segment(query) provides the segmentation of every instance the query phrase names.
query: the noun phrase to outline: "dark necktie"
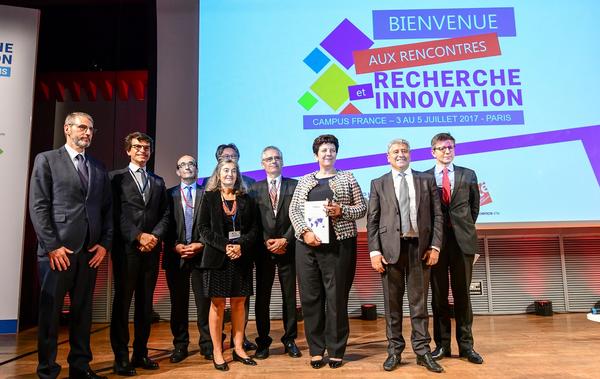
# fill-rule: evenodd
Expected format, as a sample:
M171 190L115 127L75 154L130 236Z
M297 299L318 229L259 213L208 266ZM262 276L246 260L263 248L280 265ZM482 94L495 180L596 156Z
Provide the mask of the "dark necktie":
M451 197L451 186L447 168L446 166L443 170L442 183L442 199L441 199L443 204L447 205L450 203Z
M408 184L406 178L406 173L399 173L400 178L399 193L399 201L401 222L402 234L404 235L410 231L410 210L409 189Z
M82 187L87 194L89 177L87 165L86 166L85 160L82 154L78 154L76 157L78 174L82 185Z
M269 196L270 194L271 203L274 213L276 213L278 204L277 183L276 179L272 179L270 183Z
M142 168L138 168L136 172L140 175L138 176L141 186L140 191L144 200L145 203L146 201L146 193L148 182L147 176L145 172Z
M185 206L184 213L185 229L185 233L186 243L190 243L192 238L193 216L193 209L192 190L192 186L186 186L185 189L185 202L184 200Z

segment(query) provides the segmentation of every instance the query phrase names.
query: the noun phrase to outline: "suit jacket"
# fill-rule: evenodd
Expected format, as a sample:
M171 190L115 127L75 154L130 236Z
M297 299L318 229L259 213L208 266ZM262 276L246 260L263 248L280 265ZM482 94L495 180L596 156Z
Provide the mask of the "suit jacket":
M127 167L123 169L113 171L109 174L112 184L114 211L114 220L116 228L114 253L136 253L138 244L137 237L141 232L153 234L160 239L164 240L168 231L169 213L168 201L165 184L162 178L150 172L146 173L150 184L148 199L145 203L136 183ZM162 246L159 242L153 251L160 251Z
M168 190L169 210L169 226L167 236L165 240L165 248L163 260L163 269L179 268L181 265L181 259L179 254L174 249L177 244L186 244L185 225L185 218L182 204L181 185L179 184ZM191 242L201 242L198 226L199 222L199 214L200 206L204 191L203 187L197 186L195 195L193 216L192 237ZM202 251L195 256L184 261L195 267L200 267L200 258Z
M474 171L470 169L454 165L454 187L449 205L442 204L442 210L445 220L449 218L458 243L463 253L471 255L476 253L478 249L477 238L477 234L475 224L478 217L480 205L480 195L477 177ZM435 176L435 167L426 172ZM444 225L448 225L445 221Z
M112 208L110 183L107 173L102 164L86 154L89 176L89 181L87 195L82 188L78 172L64 146L58 149L41 153L36 156L31 176L29 192L29 205L30 215L38 240L37 259L48 259L47 253L64 246L76 252L85 247L90 247L96 244L100 244L108 250L112 248L113 232ZM83 246L87 235L89 246Z
M221 268L227 258L225 252L227 243L229 244L228 234L229 230L225 230L221 196L220 191L205 191L200 208L199 232L200 238L205 244L201 260L201 268L210 269L214 269ZM241 232L241 236L238 241L242 249L242 255L239 259L246 264L252 264L253 260L253 250L258 234L258 227L256 217L256 207L254 202L248 194L237 195L237 208L236 225Z
M273 211L270 198L268 180L263 180L252 184L250 191L250 195L256 203L258 210L257 220L259 228L262 234L262 242L272 238L286 238L288 244L286 254L280 256L269 253L264 244L260 242L261 251L274 258L279 257L288 257L292 256L295 245L295 241L294 230L289 217L289 208L298 180L282 177L277 209L277 216Z
M394 264L399 260L401 240L401 223L398 202L396 196L391 172L372 180L367 215L368 251L380 251L388 263ZM443 216L441 210L439 197L434 177L430 174L417 172L412 170L415 190L419 241L419 252L421 256L431 245L441 248L443 235Z

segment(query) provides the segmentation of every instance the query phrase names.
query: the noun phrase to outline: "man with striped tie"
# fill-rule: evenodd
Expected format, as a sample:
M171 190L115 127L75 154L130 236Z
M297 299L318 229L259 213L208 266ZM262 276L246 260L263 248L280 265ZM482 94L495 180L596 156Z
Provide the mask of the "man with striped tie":
M293 358L301 357L301 353L295 343L297 335L296 300L296 277L294 248L295 237L288 210L297 183L296 179L282 178L283 157L281 152L277 147L269 146L263 149L261 157L261 163L267 175L267 179L254 183L251 187L250 193L258 205L262 237L256 256L256 296L255 311L258 336L256 340L258 347L254 358L263 359L269 357L269 349L272 339L269 335L270 331L270 303L272 286L277 268L283 301L283 313L284 333L281 339L286 353Z
M171 363L179 363L188 356L189 334L188 330L189 318L188 314L189 304L190 281L197 310L197 325L200 333L199 342L200 353L208 360L212 360L212 353L213 347L209 330L208 317L210 306L210 298L203 296L202 272L200 268L200 259L204 246L200 241L200 237L196 226L199 215L199 209L204 189L197 184L198 175L197 160L190 155L184 155L177 160L176 173L181 180L179 184L169 189L168 194L170 213L169 233L165 242L165 249L163 263L170 294L171 306L170 326L173 337L174 350L170 358Z

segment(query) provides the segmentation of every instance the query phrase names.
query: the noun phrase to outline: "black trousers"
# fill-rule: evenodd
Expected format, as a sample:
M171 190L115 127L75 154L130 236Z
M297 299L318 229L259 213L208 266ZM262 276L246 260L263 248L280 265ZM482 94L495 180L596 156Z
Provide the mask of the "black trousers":
M386 265L382 278L386 319L386 334L388 341L388 354L401 354L405 347L405 340L402 334L403 306L403 297L406 289L408 298L411 326L411 343L414 352L419 355L423 355L431 350L429 346L431 339L428 329L429 316L427 310L427 299L430 275L430 268L421 259L418 249L418 239L401 240L400 255L398 262Z
M296 269L295 264L294 251L292 250L285 253L292 256L270 256L274 254L267 251L261 251L256 260L256 291L255 310L256 324L258 335L255 342L260 346L269 346L273 339L269 336L270 330L270 307L272 288L277 267L278 277L282 294L283 306L283 315L284 333L281 340L284 343L295 340L297 336L296 295Z
M59 319L63 307L64 297L69 293L71 303L70 308L69 338L70 350L67 360L71 370L86 371L89 367L89 363L92 359L92 354L90 346L90 333L91 329L93 292L96 280L97 270L89 266L89 261L94 255L86 250L67 255L71 264L65 271L51 270L49 260L45 259L38 262L41 285L41 291L39 305L38 338L38 362L37 373L40 378L57 378L62 367L56 363L57 349L57 341L59 330Z
M323 355L326 350L330 358L343 358L349 334L348 305L348 298L356 270L356 237L339 241L334 240L329 244L324 244L315 248L307 245L300 241L296 241L296 261L300 290L300 296L304 320L305 333L311 356Z
M189 303L190 281L197 310L197 326L200 333L199 343L200 352L204 355L211 353L213 348L209 328L208 318L210 307L210 297L204 297L202 274L202 270L186 263L181 267L171 267L165 270L170 295L171 309L170 325L173 338L173 344L175 348L183 349L187 349L189 344L189 333L188 329L189 321Z
M128 344L130 339L128 326L129 322L129 310L135 293L134 328L133 357L140 358L147 356L147 344L150 334L152 318L152 307L153 295L157 280L159 268L159 251L148 253L133 252L135 253L113 255L113 267L115 290L110 328L111 346L117 360L127 360L129 355Z
M472 272L474 256L463 254L457 242L452 228L446 228L444 234L444 242L439 262L433 267L431 279L434 341L438 347L451 348L451 322L448 296L450 282L454 303L454 312L456 324L456 338L460 351L465 351L473 348L473 338L472 331L473 315L470 297L470 285L472 278Z

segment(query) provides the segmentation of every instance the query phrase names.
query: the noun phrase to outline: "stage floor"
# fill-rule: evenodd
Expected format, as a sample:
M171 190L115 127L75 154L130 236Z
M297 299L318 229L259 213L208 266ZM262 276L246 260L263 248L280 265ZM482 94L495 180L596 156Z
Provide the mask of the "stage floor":
M446 371L438 377L453 378L596 378L600 369L600 359L597 354L600 341L600 324L587 320L585 313L570 313L545 317L532 315L476 316L474 324L475 347L485 360L484 365L474 365L457 357L458 350L454 341L452 347L453 357L439 361ZM215 378L221 375L237 378L278 378L291 377L295 379L336 377L345 378L378 378L398 376L409 378L433 377L437 375L415 364L415 355L409 346L402 356L402 365L392 373L385 372L381 366L386 357L385 323L383 317L375 321L351 320L351 333L343 367L333 370L327 366L317 370L311 368L302 324L298 325L300 334L297 342L304 356L295 360L284 354L283 347L278 341L282 333L281 320L275 320L272 324L272 336L275 341L271 347L271 356L265 360L259 360L257 367L249 367L237 362L231 362L231 350L226 351L226 357L230 363L230 371L226 373L217 372L212 365L199 354L195 343L189 345L192 355L179 364L171 364L168 358L172 347L169 325L167 321L154 324L149 344L151 356L159 360L161 369L157 371L138 370L138 377L169 378ZM35 378L35 368L37 363L36 344L36 329L31 329L14 336L0 336L0 378ZM92 345L94 356L92 368L101 374L119 378L111 372L112 358L107 324L93 324ZM65 328L61 333L58 361L63 367L61 377L68 377L66 358L68 351L67 334ZM255 324L251 321L248 325L248 337L253 340L256 336ZM404 337L409 341L410 331L409 318L404 318ZM194 324L190 323L191 341L197 341L198 333Z

